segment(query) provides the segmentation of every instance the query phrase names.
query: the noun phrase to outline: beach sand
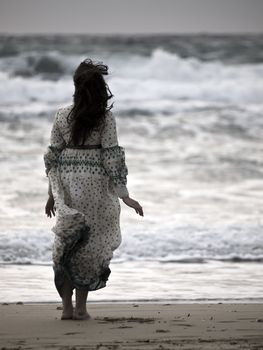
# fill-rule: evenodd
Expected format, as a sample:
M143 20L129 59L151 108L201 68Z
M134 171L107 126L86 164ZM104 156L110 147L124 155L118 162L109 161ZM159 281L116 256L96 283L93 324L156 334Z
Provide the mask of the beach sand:
M107 349L152 349L263 349L263 304L232 304L228 303L208 304L161 304L157 303L103 304L90 303L87 308L93 319L84 321L70 320L61 321L61 304L10 304L2 303L0 307L1 312L0 331L0 349Z

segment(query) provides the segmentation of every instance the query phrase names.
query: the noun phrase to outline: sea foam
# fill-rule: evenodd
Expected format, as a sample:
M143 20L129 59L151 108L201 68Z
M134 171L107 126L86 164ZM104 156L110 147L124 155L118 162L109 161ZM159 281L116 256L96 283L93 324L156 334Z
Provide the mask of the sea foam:
M212 227L185 225L166 224L162 229L156 225L148 230L144 227L136 226L135 233L130 226L125 227L122 234L122 244L114 253L114 262L137 261L179 262L183 263L198 262L202 263L214 260L223 261L263 261L263 238L261 234L261 225L254 225L241 227L237 225L217 225ZM36 230L38 231L18 232L4 232L0 234L0 263L13 264L52 264L52 244L54 235L51 231L45 230Z
M149 57L134 55L122 61L114 56L108 59L111 72L107 80L120 108L129 108L136 106L147 109L152 114L159 105L163 105L165 101L172 107L178 102L188 100L190 104L200 102L222 104L235 104L239 105L252 104L262 104L263 96L262 82L263 76L263 64L252 64L232 65L217 61L204 62L194 58L183 58L174 53L167 52L160 48L156 48ZM62 104L67 101L71 101L73 92L73 83L70 73L84 56L76 56L64 58L61 54L57 54L67 68L64 73L60 75L59 79L51 79L45 78L38 72L31 76L18 76L11 72L0 71L0 91L1 107L19 105L24 106L30 103L38 102L48 107L52 104Z

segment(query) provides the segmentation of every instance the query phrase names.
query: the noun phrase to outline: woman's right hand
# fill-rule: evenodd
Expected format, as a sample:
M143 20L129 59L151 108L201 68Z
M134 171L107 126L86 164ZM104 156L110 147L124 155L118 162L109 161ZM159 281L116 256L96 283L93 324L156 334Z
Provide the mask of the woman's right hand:
M141 216L144 216L143 209L139 203L135 200L127 196L128 197L123 197L122 199L123 201L126 205L131 207L135 209L136 213L137 213Z

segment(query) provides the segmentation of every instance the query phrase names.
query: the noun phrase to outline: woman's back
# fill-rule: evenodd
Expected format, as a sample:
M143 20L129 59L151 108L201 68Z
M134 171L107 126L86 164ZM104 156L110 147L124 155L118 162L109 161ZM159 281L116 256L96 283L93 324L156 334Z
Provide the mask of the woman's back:
M58 127L65 142L65 144L70 144L71 126L69 123L67 118L71 110L72 110L73 104L67 106L60 108L59 109L57 113L55 122L56 122ZM102 127L98 130L94 128L91 133L86 139L84 143L84 145L89 145L100 144L101 142L102 132L103 128ZM110 111L106 113L105 122L105 127L110 128L112 128L115 122L113 114Z

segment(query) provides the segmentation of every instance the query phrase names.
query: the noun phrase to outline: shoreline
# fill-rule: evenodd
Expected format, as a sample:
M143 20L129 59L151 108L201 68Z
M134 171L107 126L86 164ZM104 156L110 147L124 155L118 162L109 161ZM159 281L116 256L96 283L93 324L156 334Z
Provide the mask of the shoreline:
M161 349L229 349L263 349L263 303L253 304L239 304L231 303L221 304L197 303L193 304L151 303L89 303L88 310L91 315L92 319L84 321L71 320L61 321L61 303L47 303L45 304L14 304L0 305L1 315L1 332L0 345L8 349L26 349L30 348L37 349L62 349L69 350L92 349L126 349L146 350Z
M111 300L104 299L100 300L87 300L87 304L99 304L97 305L106 304L135 304L133 303L140 304L154 304L158 305L170 303L169 304L181 305L186 304L184 305L195 304L209 304L213 305L220 304L263 304L263 298L234 298L232 299L157 299L159 300L153 299L143 299ZM60 301L20 301L19 299L16 301L4 301L0 302L0 305L16 305L20 304L25 305L45 305L49 304L53 305L56 304L60 304Z
M180 264L168 263L164 265L153 262L142 263L137 261L123 264L115 264L111 265L112 273L106 287L89 294L88 301L93 302L153 302L160 303L164 302L179 303L185 302L189 303L242 302L263 302L262 287L262 264L219 263L203 264ZM0 272L4 283L0 292L0 298L2 302L60 302L60 298L54 285L54 276L52 268L48 266L20 265L7 265L3 268L0 264Z

